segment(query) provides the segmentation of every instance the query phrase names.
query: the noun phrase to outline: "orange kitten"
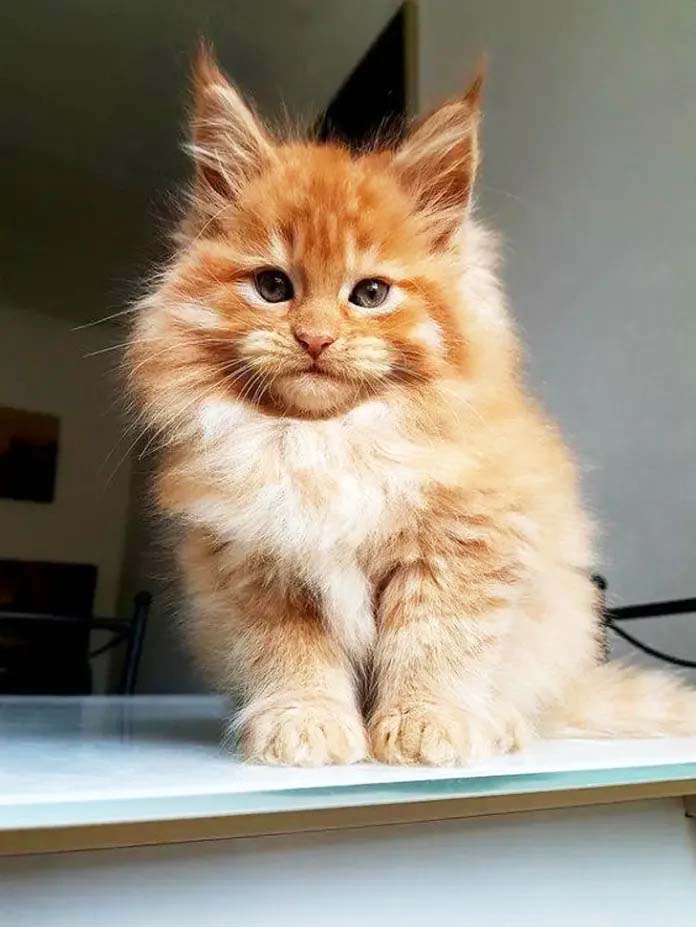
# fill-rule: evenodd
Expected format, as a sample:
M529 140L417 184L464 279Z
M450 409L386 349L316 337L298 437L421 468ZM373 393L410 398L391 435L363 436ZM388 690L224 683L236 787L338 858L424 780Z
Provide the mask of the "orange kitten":
M182 527L179 561L188 591L187 630L194 653L216 686L239 697L242 707L233 723L245 756L256 761L308 765L352 762L368 756L391 763L459 764L518 747L536 733L656 734L696 732L696 695L668 676L600 664L599 622L593 585L591 529L577 496L575 467L561 437L525 392L520 376L519 347L496 282L494 241L473 220L469 204L478 160L479 83L420 122L398 148L355 155L338 146L275 140L204 52L196 67L193 143L196 177L176 256L138 312L128 357L135 391L155 434L166 447L156 490L161 507Z

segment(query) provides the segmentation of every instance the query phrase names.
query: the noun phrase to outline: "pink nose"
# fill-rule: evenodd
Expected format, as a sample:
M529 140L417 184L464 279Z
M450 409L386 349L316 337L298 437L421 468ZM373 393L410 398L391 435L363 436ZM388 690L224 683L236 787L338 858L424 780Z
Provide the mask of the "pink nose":
M294 336L311 357L315 359L319 357L321 353L335 341L335 338L327 334L321 334L305 332L296 332Z

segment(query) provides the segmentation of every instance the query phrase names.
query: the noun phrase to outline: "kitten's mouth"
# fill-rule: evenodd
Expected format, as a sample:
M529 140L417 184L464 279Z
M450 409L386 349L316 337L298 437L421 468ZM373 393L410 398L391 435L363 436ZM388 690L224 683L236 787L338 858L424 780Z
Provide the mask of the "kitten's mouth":
M305 375L316 377L327 377L332 378L332 375L326 371L321 369L317 367L312 367L303 372L304 376Z
M326 369L321 367L316 364L311 364L313 365L300 372L296 375L301 376L308 376L314 378L323 378L335 380L339 378Z

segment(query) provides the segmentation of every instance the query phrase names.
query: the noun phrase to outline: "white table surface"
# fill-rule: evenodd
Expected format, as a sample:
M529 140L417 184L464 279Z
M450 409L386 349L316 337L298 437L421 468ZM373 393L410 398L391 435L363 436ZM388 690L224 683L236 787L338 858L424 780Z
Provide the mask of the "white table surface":
M521 753L503 756L469 768L441 769L384 766L374 763L309 770L248 765L221 750L219 740L225 706L221 699L207 696L181 697L0 698L0 828L58 824L93 823L156 818L357 805L471 794L495 794L696 778L696 738L649 740L564 740L540 742Z

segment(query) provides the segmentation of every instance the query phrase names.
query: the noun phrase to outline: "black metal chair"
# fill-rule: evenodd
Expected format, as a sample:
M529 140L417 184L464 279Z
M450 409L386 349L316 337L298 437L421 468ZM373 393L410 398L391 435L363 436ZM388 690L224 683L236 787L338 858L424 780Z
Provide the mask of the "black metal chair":
M150 593L142 590L134 598L131 617L127 618L0 611L0 691L13 694L49 694L51 683L51 670L56 663L70 679L67 688L58 683L56 694L79 694L91 691L91 674L88 661L125 642L126 648L119 683L116 690L117 694L134 695L151 601ZM93 650L89 650L91 634L95 631L105 631L113 634L109 641ZM60 634L60 628L67 629L67 636L77 645L70 650L68 658L59 650L66 634ZM32 678L41 680L37 688L39 692L32 693ZM53 643L56 647L55 660L51 660L50 648ZM50 680L44 683L45 674ZM35 633L26 633L35 629Z
M591 577L599 592L601 612L605 629L605 650L608 656L608 643L606 639L606 631L611 631L636 648L657 659L678 666L688 668L696 668L696 660L691 660L661 651L647 644L625 630L619 623L627 621L684 614L696 614L696 597L656 602L612 608L606 605L607 581L603 576L596 574Z

